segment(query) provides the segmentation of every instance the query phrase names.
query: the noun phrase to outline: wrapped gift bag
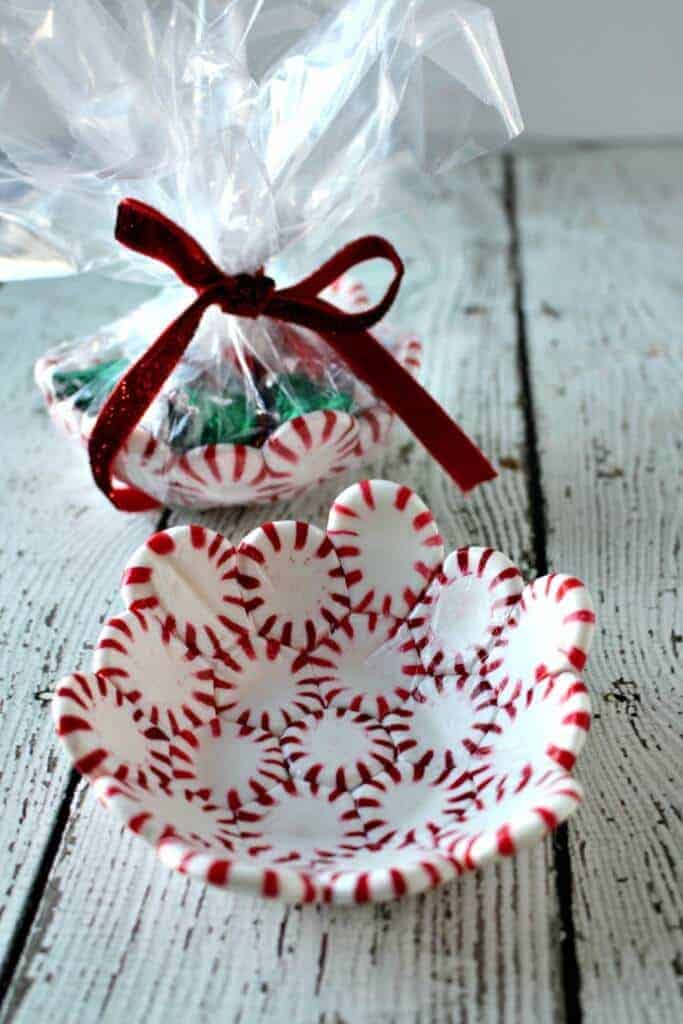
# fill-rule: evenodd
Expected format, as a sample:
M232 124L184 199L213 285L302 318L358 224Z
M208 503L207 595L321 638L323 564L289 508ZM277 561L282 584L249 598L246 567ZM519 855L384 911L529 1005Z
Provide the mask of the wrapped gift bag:
M0 100L0 253L25 276L28 257L34 274L95 271L125 280L158 285L159 294L114 323L47 353L36 365L36 379L55 423L88 450L94 480L117 507L135 512L162 503L200 507L272 500L346 469L386 442L395 414L402 418L465 490L492 475L490 464L414 379L420 363L420 340L384 320L403 276L403 261L386 239L366 235L334 251L348 215L377 208L392 170L407 163L434 176L515 136L522 126L491 13L467 0L312 0L299 4L269 0L70 1L6 0L0 11L0 47L8 73ZM297 281L292 274L294 248L307 236L330 240L328 258ZM379 302L368 298L356 268L371 258L387 260L394 276Z

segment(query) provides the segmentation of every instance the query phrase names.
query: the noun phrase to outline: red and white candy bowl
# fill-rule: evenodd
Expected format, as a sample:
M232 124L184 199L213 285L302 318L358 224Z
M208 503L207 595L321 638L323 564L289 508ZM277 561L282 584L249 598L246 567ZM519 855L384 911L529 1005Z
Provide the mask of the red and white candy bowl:
M56 729L77 769L92 782L97 796L152 846L165 865L210 883L292 901L365 902L421 891L538 840L575 810L582 793L571 773L590 724L589 698L582 677L595 620L589 597L580 580L556 573L524 586L520 573L505 555L487 548L461 548L444 559L441 537L431 512L411 489L386 481L364 481L345 490L332 505L326 532L304 522L265 523L237 544L199 525L157 532L134 554L123 574L124 611L106 624L98 640L91 673L75 673L60 681L52 704Z
M296 496L317 483L362 465L375 450L387 445L396 417L392 409L357 381L354 386L352 411L317 409L284 421L269 435L261 447L235 443L202 444L183 452L175 450L165 437L168 428L154 427L145 419L133 431L116 458L115 476L170 506L197 509L263 503ZM74 369L74 359L79 355L89 367L95 358L87 342L78 346L62 346L36 361L35 378L57 430L87 447L97 416L81 409L73 397L59 400L55 386L55 374L65 369ZM419 376L423 344L415 338L379 324L375 332L409 374ZM321 293L321 297L349 313L369 308L368 294L359 282L346 275ZM109 355L126 355L125 345L114 348ZM122 320L111 327L120 334Z

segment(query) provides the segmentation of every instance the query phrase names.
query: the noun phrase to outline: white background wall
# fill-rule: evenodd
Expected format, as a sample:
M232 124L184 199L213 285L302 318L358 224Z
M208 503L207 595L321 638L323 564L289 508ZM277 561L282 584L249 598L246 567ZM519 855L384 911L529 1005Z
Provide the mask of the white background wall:
M526 139L561 138L584 138L683 137L683 0L494 0L481 0L494 10L526 125Z

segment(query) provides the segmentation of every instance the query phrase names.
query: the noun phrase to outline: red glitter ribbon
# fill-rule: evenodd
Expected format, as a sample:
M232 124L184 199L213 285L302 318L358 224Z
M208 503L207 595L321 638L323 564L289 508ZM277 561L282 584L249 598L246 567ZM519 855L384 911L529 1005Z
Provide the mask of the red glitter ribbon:
M89 440L89 457L95 483L119 510L144 511L160 505L155 499L135 488L114 486L112 470L118 454L183 355L207 308L215 303L227 314L256 319L261 316L315 330L336 352L358 378L364 381L405 423L464 492L497 475L488 460L437 403L369 331L393 305L405 269L392 244L379 236L366 236L351 242L306 278L289 288L277 289L274 281L263 273L227 275L217 267L199 244L177 224L149 205L127 197L119 204L115 238L131 249L167 264L184 283L197 290L197 298L171 323L117 383L100 412ZM382 299L371 308L359 313L347 313L320 298L320 293L351 268L378 257L392 263L395 274Z

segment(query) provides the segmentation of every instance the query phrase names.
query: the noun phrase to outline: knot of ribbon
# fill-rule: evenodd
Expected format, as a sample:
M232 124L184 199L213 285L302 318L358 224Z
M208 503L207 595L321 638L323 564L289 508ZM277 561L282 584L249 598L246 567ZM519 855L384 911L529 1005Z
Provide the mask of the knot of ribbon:
M464 492L495 476L495 471L479 449L368 329L379 322L394 302L405 269L394 247L380 236L366 236L349 243L307 277L292 286L280 289L260 268L256 273L224 274L194 238L158 210L130 197L119 203L115 238L126 247L167 264L182 282L196 289L197 297L162 333L122 376L101 409L89 440L89 461L96 484L116 507L125 511L141 511L158 507L158 501L134 488L113 485L113 467L118 454L183 355L208 307L216 304L224 313L254 319L261 316L315 330L336 352L356 376L365 382L406 424ZM348 313L321 298L320 293L351 268L373 259L385 259L393 266L394 276L380 302L362 312Z

